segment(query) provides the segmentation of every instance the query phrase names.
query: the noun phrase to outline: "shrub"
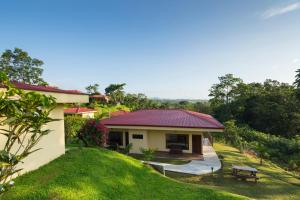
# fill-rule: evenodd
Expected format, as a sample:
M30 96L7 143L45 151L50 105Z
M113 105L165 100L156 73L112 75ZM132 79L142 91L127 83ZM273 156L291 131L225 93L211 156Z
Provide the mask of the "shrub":
M86 122L79 132L78 134L78 138L84 142L85 146L98 146L102 147L106 144L108 136L108 129L102 124L101 124L99 120L91 119L87 121Z
M74 139L76 139L79 132L85 123L86 123L87 119L83 118L79 116L73 116L69 115L71 116L67 116L64 118L65 132L65 138L67 143L73 140Z
M131 149L132 149L133 144L131 143L130 143L124 148L124 152L127 156L129 154Z
M149 161L153 159L155 151L156 151L156 149L148 148L140 148L141 153L143 154L143 158L145 161Z
M242 126L238 127L235 123L235 121L226 121L225 124L225 130L223 135L225 142L237 147L240 149L244 148L243 145L247 143L246 147L254 150L259 157L267 159L270 158L271 160L284 165L290 162L290 169L295 168L295 166L300 166L300 142L297 138L295 139L289 139L256 131L252 129L247 126Z

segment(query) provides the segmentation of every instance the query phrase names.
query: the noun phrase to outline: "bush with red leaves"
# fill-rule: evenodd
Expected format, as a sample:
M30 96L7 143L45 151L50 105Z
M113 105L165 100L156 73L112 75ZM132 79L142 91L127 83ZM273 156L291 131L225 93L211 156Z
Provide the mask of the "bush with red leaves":
M103 147L106 143L108 136L108 130L99 120L91 119L86 122L86 123L81 129L78 134L78 138L84 142L85 146L98 146Z

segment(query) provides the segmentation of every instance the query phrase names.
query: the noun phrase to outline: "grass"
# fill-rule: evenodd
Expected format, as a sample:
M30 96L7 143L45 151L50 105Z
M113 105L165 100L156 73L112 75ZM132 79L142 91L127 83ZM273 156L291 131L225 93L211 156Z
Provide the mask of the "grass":
M284 170L271 162L264 161L261 167L259 163L259 159L246 154L242 154L235 148L221 144L216 143L214 147L218 154L221 154L225 157L224 162L224 169L214 174L214 176L210 175L198 176L190 176L168 172L167 175L180 181L202 185L210 186L211 188L223 190L256 199L261 199L284 200L282 199L296 200L300 200L300 180L291 173ZM231 174L231 169L232 165L245 165L257 168L259 171L258 175L260 179L257 184L253 181L243 181L235 179Z
M39 169L24 175L15 179L15 186L9 191L0 197L1 200L35 200L46 199L50 200L77 199L84 200L89 199L93 200L98 199L128 199L132 200L137 199L153 199L157 200L162 199L202 199L206 200L213 199L220 199L224 200L231 199L246 199L248 198L215 189L210 189L206 187L179 182L163 176L134 158L129 157L116 152L102 149L86 148L70 149L66 154Z
M157 157L153 156L155 157L150 161L157 162L166 163L179 165L184 164L186 164L190 162L189 160L185 160L179 159L169 158ZM136 159L140 160L144 160L143 155L141 154L130 154L130 156Z

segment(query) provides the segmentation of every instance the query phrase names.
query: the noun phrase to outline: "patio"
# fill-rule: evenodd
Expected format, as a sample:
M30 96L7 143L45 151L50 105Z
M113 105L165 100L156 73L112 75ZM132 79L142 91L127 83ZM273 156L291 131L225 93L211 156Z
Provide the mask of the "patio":
M159 166L163 167L164 170L169 171L187 174L191 174L198 175L207 174L212 172L212 170L215 171L219 170L221 168L221 164L219 159L215 151L208 140L209 139L205 139L204 141L203 148L203 159L201 160L193 160L189 163L180 165L176 164L172 164L159 162L146 162L149 164L155 166Z
M203 160L203 155L199 154L192 153L191 155L191 153L187 153L173 154L168 152L158 151L157 152L156 151L154 155L157 159L158 158L175 159L187 161L196 160Z

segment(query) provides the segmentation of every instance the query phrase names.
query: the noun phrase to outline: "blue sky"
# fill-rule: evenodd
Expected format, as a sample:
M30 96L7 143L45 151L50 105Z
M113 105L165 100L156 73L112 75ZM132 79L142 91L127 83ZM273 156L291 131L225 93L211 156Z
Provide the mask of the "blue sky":
M38 58L44 61L44 78L53 85L68 89L81 89L90 84L99 83L101 91L110 83L127 83L126 92L143 93L150 97L207 99L210 86L217 81L217 77L228 73L232 73L248 82L257 81L261 82L268 78L276 79L283 82L293 83L294 71L300 67L300 1L251 0L247 1L233 0L224 1L178 0L140 0L82 1L69 0L17 1L1 1L0 8L0 51L19 47L29 52L32 57Z

